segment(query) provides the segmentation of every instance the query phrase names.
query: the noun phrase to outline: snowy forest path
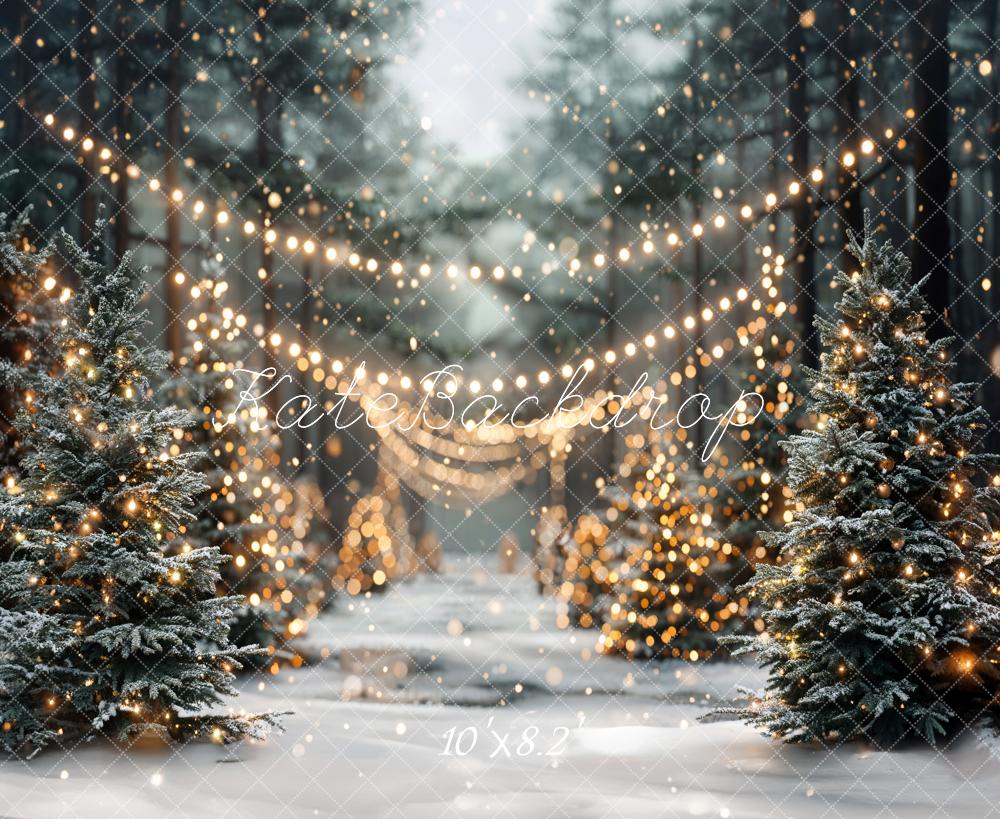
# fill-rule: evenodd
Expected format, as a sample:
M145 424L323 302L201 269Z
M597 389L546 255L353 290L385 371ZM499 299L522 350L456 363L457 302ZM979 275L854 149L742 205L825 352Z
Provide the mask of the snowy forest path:
M1000 816L1000 761L967 736L944 754L919 747L883 753L856 744L833 751L779 744L736 722L698 723L708 707L735 695L737 686L759 687L763 680L756 669L728 662L639 664L593 654L594 632L556 629L554 601L538 595L530 574L498 575L473 559L450 562L441 576L419 576L370 599L343 600L311 625L307 640L315 650L328 649L325 662L245 679L239 708L290 710L286 732L262 743L231 748L199 744L173 748L145 740L125 754L101 741L43 754L30 763L0 762L0 815L15 817L269 817L330 816L579 818L652 816L849 817Z

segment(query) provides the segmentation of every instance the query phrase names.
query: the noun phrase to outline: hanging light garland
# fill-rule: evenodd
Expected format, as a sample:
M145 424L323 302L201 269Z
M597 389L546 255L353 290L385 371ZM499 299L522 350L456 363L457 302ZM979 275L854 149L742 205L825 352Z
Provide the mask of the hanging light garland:
M653 254L675 252L687 239L702 240L708 227L720 231L730 222L727 212L737 213L739 220L749 223L762 214L767 214L783 207L786 202L803 194L807 187L824 181L825 173L818 165L804 179L791 180L781 194L773 190L760 196L760 201L727 202L711 217L675 230L667 229L660 241L648 236L613 250L611 255L597 250L588 261L598 270L612 264L622 265ZM365 257L314 235L303 236L268 222L245 219L240 225L241 233L249 239L258 238L272 248L322 259L332 264L343 264L359 272L375 275L386 271L401 281L412 274L414 286L422 279L431 278L434 271L428 262L419 263L414 272L403 260L381 261L373 257ZM205 200L178 188L167 190L158 177L147 175L136 163L127 163L125 173L131 179L144 182L149 190L164 197L173 208L188 208L194 220L209 216L220 229L236 224L238 218L227 208L217 208L210 214ZM100 162L98 172L116 181L118 172L114 167L123 157L110 147L89 135L81 135L71 126L60 126L52 112L41 117L48 131L70 144L78 147L84 155L96 154ZM452 280L462 278L473 282L500 281L509 276L518 280L525 273L521 266L491 265L487 271L477 264L463 268L449 263L436 274ZM857 168L860 156L879 155L874 139L864 136L856 150L845 150L838 159L839 164L850 170ZM575 256L568 261L567 268L571 276L582 268L583 260ZM890 127L883 133L890 142L896 133ZM277 197L272 206L280 206L280 194L272 192Z

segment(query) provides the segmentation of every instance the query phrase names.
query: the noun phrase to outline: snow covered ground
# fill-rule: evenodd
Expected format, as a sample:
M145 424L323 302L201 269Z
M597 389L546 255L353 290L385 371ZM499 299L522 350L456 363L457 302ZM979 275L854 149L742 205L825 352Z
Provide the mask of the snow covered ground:
M888 754L853 745L833 752L780 745L735 722L697 723L710 705L735 697L737 686L759 687L760 672L738 663L637 665L592 654L593 635L555 630L552 602L539 598L527 576L498 577L467 561L452 564L444 578L421 577L370 601L345 602L312 626L306 641L329 658L315 667L246 680L240 708L290 710L286 732L262 743L230 749L207 745L173 748L147 741L124 753L104 743L90 743L66 753L51 751L30 762L0 762L0 817L297 817L301 816L526 817L764 816L897 817L1000 815L1000 760L965 736L943 754L918 747Z

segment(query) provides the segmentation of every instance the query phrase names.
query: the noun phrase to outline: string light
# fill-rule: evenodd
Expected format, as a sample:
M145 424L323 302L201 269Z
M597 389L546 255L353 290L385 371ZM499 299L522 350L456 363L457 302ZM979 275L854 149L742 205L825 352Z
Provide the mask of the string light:
M269 245L277 245L283 242L288 251L294 253L300 249L310 255L319 250L331 262L339 257L338 250L312 235L305 240L291 233L285 234L272 226L264 229L263 238ZM653 238L645 237L634 244L620 247L615 257L624 264L639 254L648 255L656 251ZM789 197L800 196L809 181L820 183L824 176L822 168L816 167L803 179L792 180L787 187ZM152 192L162 192L172 204L181 206L189 197L182 189L176 188L166 194L159 179L150 177L147 184ZM364 259L357 253L348 256L349 267L375 274L380 268L378 261L372 258ZM64 142L78 142L82 150L89 151L98 143L90 135L80 139L70 126L61 132ZM729 206L745 220L751 219L754 213L753 204L733 202ZM472 265L463 275L472 282L486 280L479 265ZM772 210L778 206L778 195L769 191L762 198L764 210ZM243 233L248 237L260 235L260 227L250 219L242 224ZM870 137L865 137L860 144L859 151L867 156L875 151L875 141ZM394 260L389 265L395 276L407 275L406 265L400 260ZM204 201L196 197L191 206L195 218L201 217L206 209ZM213 216L217 224L224 226L230 222L230 213L221 208ZM100 151L101 157L113 165L117 155L111 147L104 145ZM841 164L852 168L857 162L855 153L848 151L841 156ZM268 204L273 210L281 205L282 199L278 191L270 191ZM705 228L701 222L694 222L688 230L696 239L703 236ZM718 230L723 229L728 222L722 213L712 218L712 225ZM52 130L57 130L55 115L45 114L42 121ZM128 175L132 178L139 178L143 173L137 165L129 164ZM603 253L597 253L593 259L595 267L602 268L607 261ZM666 238L667 247L674 247L678 241L676 233L671 232ZM504 278L504 267L493 266L495 280ZM453 265L448 265L446 272L451 279L460 274ZM510 270L513 278L520 278L524 273L518 266ZM892 130L886 129L887 139L891 138Z

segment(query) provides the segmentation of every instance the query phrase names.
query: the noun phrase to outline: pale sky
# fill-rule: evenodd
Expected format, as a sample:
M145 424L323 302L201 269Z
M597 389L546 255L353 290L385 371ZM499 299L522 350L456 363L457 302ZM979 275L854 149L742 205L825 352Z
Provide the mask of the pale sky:
M409 61L395 67L396 78L407 87L418 116L430 118L431 134L438 142L455 142L464 158L487 159L502 150L510 133L516 131L527 109L526 94L513 91L510 85L526 72L523 59L541 44L541 33L548 20L550 0L443 0L426 4L409 44Z

